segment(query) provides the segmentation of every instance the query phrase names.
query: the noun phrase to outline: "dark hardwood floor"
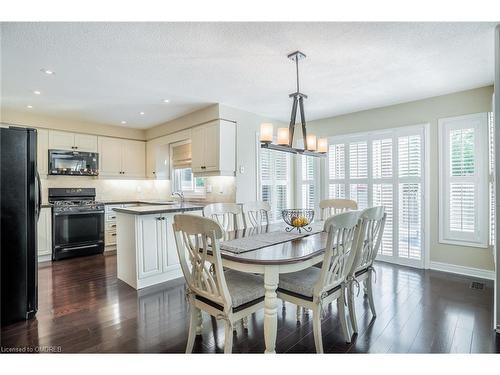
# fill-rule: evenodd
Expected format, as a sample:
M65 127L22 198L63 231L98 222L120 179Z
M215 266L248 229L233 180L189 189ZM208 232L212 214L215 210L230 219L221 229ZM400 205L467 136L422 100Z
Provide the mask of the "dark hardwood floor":
M116 279L116 256L94 256L57 262L39 269L39 309L36 319L3 327L0 339L3 353L14 347L37 351L88 352L184 352L187 335L187 306L184 296L184 283L179 280L137 291ZM450 352L483 353L500 352L500 338L492 329L493 305L493 283L486 280L484 290L471 289L469 285L472 279L440 272L420 270L377 262L377 281L375 285L375 296L378 316L373 320L366 300L361 294L356 298L360 333L350 344L343 343L335 305L326 308L322 329L325 352L380 353L446 353ZM287 304L285 309L279 311L277 343L277 353L311 353L315 351L310 317L306 316L297 325L295 306ZM263 328L263 311L250 316L248 332L238 325L234 340L233 352L260 353L264 351ZM204 315L203 335L196 340L195 351L205 353L223 352L223 323Z

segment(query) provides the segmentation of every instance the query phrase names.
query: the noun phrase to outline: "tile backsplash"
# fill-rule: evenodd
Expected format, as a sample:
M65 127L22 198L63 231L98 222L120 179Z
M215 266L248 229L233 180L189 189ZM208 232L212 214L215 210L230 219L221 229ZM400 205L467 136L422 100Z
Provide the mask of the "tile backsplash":
M48 200L48 188L66 188L87 187L96 189L96 199L105 201L112 200L171 200L171 185L169 180L132 180L110 179L100 179L89 177L51 176L46 179L42 179L42 200L45 204ZM204 200L210 202L235 202L235 177L224 177L206 177L206 186L211 186L211 192L207 192L206 196Z

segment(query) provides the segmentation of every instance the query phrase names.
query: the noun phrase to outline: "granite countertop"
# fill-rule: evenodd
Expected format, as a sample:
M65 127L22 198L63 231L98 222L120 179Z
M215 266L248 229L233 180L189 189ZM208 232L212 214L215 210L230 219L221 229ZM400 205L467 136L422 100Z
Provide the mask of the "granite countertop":
M159 205L142 206L123 208L114 208L113 210L117 212L135 215L143 215L165 213L170 213L192 211L198 211L203 209L203 205L195 205L186 203L183 205L179 204Z

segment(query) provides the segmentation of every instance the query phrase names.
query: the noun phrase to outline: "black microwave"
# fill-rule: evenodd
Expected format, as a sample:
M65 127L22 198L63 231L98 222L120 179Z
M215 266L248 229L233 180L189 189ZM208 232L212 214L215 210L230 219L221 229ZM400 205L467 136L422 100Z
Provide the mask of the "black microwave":
M49 165L48 167L49 175L62 175L85 176L96 176L99 174L98 167L98 161L99 157L98 153L74 151L62 150L49 150Z

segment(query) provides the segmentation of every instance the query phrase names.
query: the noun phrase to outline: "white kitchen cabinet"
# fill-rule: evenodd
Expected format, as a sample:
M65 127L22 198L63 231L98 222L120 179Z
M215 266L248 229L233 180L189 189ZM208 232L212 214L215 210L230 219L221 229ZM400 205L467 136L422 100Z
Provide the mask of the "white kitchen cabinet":
M41 177L45 177L48 173L48 151L49 147L48 145L49 131L46 129L37 129L37 168L39 173Z
M169 144L161 144L156 141L157 140L147 141L146 148L146 174L148 178L157 179L169 179L169 164L170 160L169 151Z
M139 244L138 253L138 266L137 264L138 279L142 279L161 274L164 269L164 262L167 263L167 243L165 221L163 215L145 215L139 218L137 235Z
M98 136L91 135L68 132L52 130L49 130L49 149L63 150L78 151L93 152L97 152L97 140Z
M217 120L206 124L193 128L192 133L192 169L195 176L230 175L235 175L236 143L236 125L232 122L221 120Z
M145 142L106 137L98 137L99 153L99 175L103 177L141 178L145 178L146 155Z
M52 246L51 221L52 221L51 208L42 208L41 211L37 226L37 235L38 261L46 261L51 259L52 250Z

